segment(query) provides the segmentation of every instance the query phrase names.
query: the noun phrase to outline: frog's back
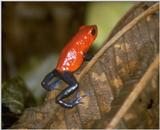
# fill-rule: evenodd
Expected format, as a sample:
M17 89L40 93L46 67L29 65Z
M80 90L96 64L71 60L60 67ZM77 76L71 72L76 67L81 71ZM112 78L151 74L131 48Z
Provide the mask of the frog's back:
M83 61L83 54L78 51L77 48L79 47L76 47L72 44L68 44L62 51L59 58L56 69L60 71L68 71L73 72L77 70L79 68Z

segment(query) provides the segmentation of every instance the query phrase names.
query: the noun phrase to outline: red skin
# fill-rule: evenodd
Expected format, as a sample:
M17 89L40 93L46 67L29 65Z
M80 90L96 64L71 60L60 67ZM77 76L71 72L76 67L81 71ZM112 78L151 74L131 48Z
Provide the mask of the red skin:
M77 70L81 65L83 62L84 58L84 54L87 53L88 50L92 44L95 39L97 35L97 26L95 25L92 25L88 26L81 26L79 30L75 35L64 48L61 53L57 64L56 69L57 70L60 72L66 71L73 72ZM96 30L94 35L91 34L91 32L94 28Z

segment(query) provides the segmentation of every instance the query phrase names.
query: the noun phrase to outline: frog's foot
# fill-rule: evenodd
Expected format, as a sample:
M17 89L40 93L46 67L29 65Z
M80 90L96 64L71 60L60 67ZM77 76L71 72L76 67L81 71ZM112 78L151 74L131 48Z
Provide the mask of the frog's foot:
M82 99L82 98L86 97L86 95L80 96L80 94L78 92L75 99L68 102L70 104L83 104Z
M79 91L76 95L76 99L74 100L69 101L69 103L74 103L75 102L77 104L83 104L85 103L81 100L84 98L91 95L89 92L87 92L83 95L80 96L80 95Z

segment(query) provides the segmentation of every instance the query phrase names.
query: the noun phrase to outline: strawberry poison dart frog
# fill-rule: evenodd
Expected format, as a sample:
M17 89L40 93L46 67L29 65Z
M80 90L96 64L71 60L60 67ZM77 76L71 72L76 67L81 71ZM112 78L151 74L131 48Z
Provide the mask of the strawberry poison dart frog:
M95 39L97 35L97 26L95 25L82 25L79 30L75 35L68 43L64 48L61 53L57 64L56 68L48 74L47 74L41 83L41 84L45 89L49 91L54 90L57 85L58 85L60 80L63 80L67 85L68 83L68 87L61 92L56 98L56 103L57 103L66 108L71 108L78 104L82 98L83 97L77 96L74 100L67 102L65 102L64 99L65 98L71 95L78 87L79 86L77 81L73 74L73 72L74 72L80 67L84 60L90 60L91 58L91 56L87 54L87 52ZM57 78L56 80L51 82L51 81L53 78Z

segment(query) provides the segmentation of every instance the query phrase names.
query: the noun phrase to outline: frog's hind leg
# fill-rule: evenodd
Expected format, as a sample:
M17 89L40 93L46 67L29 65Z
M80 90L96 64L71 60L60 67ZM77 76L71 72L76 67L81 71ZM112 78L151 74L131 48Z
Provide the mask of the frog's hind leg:
M78 102L79 104L82 97L75 97L77 98L72 101L66 102L65 103L63 99L71 95L78 87L79 86L77 81L76 79L71 72L66 71L62 73L61 76L62 80L68 84L69 86L60 93L56 98L56 102L62 106L66 108L71 108L78 104Z
M44 88L49 91L54 90L59 83L60 81L59 76L60 78L60 76L59 72L55 69L54 70L47 74L41 83L41 84L43 87ZM53 78L57 78L55 81L51 82L51 81Z

